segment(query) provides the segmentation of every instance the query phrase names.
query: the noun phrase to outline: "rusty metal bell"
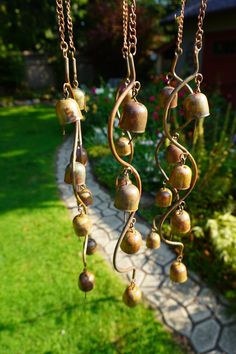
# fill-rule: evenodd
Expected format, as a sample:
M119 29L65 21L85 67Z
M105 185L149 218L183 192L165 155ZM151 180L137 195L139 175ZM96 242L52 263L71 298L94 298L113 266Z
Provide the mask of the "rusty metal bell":
M62 99L57 102L56 107L56 113L60 123L62 125L73 123L83 118L82 114L76 100L75 100L71 98L65 98L67 99Z
M172 171L169 179L169 183L175 188L179 190L185 190L189 189L191 185L192 175L192 171L190 167L186 165L177 165Z
M86 252L87 255L91 255L95 253L97 249L97 244L95 240L93 238L89 237L88 240L88 242Z
M128 254L134 254L138 252L142 245L142 237L139 231L132 227L126 233L121 243L120 247L122 251Z
M123 107L123 111L120 119L119 126L122 129L136 134L145 132L146 124L147 124L148 112L146 107L141 103L134 100L127 102Z
M183 155L183 151L175 145L173 143L169 145L166 150L166 159L169 164L176 164L180 162L181 160L181 156Z
M80 237L84 237L89 234L90 231L92 226L91 221L87 214L81 213L77 215L76 215L73 220L73 225L75 233Z
M170 279L174 282L178 283L182 283L186 281L187 279L187 271L186 267L182 262L178 261L174 261L171 265L170 270Z
M76 101L81 111L84 110L86 110L86 100L85 93L79 88L72 88L72 93L73 91L74 98Z
M191 229L191 222L189 214L184 210L176 210L171 217L170 224L171 222L171 231L174 233L184 234L188 233Z
M157 206L165 208L170 206L172 202L172 194L171 190L165 187L163 187L157 192L155 200Z
M85 292L89 292L90 291L94 288L95 284L95 278L94 274L86 270L80 274L78 282L79 289Z
M92 192L85 186L81 186L84 188L80 188L79 187L78 192L80 198L86 206L92 205L93 203L93 197Z
M147 236L146 240L146 244L147 248L152 249L156 249L160 248L161 241L160 239L160 235L154 230L152 230Z
M184 112L187 119L195 119L202 118L206 117L210 115L209 108L209 106L207 98L203 93L199 92L195 93L193 93L187 96L183 103Z
M117 209L125 211L130 212L136 211L138 208L140 197L139 189L132 183L128 177L124 178L126 179L120 179L118 185L116 189L115 200L114 205Z
M118 97L125 91L127 86L126 83L126 78L124 81L123 79L119 86L117 91L117 95L116 96ZM131 101L133 96L132 90L133 89L129 90L122 102L121 104L122 108L127 102Z
M125 304L126 305L131 308L136 306L141 302L142 298L142 293L138 286L134 283L130 282L132 283L126 288L124 293L123 294L123 301Z
M78 146L76 153L76 162L80 162L81 163L85 166L87 165L88 159L88 155L86 149L83 147ZM72 163L73 157L73 151L71 154L70 160Z
M86 176L86 171L85 167L82 163L78 162L75 162L75 179L76 185L81 185L85 184ZM69 164L68 164L65 171L64 182L68 184L72 184L73 182L73 174L72 163L71 163Z
M160 94L159 98L160 100L160 105L162 108L166 106L167 101L174 90L175 88L171 86L168 85L161 89ZM170 104L170 108L176 108L178 103L178 95L176 94L173 98Z
M122 157L127 156L129 156L131 153L131 147L130 140L126 137L123 136L119 138L115 143L116 150L118 155Z

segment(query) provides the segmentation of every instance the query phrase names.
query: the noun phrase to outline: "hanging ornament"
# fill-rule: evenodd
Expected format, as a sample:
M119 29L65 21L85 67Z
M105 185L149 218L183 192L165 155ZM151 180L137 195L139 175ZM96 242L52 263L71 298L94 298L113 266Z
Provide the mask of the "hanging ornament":
M133 143L136 135L144 132L146 127L148 115L146 107L138 101L137 96L141 86L136 79L136 75L134 61L134 57L136 53L137 40L136 31L136 0L131 0L130 8L127 0L123 0L123 31L124 41L122 50L123 56L126 62L127 72L127 76L121 83L118 88L116 96L116 101L110 116L108 124L108 139L111 150L114 157L122 167L122 171L121 175L117 177L115 199L114 206L125 213L125 224L122 231L115 248L113 256L113 263L115 270L121 273L125 273L132 271L131 283L126 289L123 295L123 300L126 305L130 307L136 306L141 300L142 294L136 283L135 278L136 270L134 267L124 268L119 267L117 263L117 255L120 249L127 254L134 254L138 252L142 244L142 236L135 227L135 213L138 209L142 190L141 180L138 171L132 166L132 162L134 151L134 147ZM115 143L113 136L115 118L119 119L119 128L122 129L122 135ZM153 245L157 245L154 239ZM123 159L127 156L128 160ZM119 110L121 108L121 115Z
M151 240L158 235L165 243L175 247L178 253L177 260L173 262L170 268L170 278L173 282L182 283L187 280L187 271L186 266L182 263L184 246L183 242L176 242L165 238L163 234L163 225L167 218L170 217L171 237L175 234L186 234L190 232L191 228L191 222L189 213L185 209L186 206L185 201L192 191L197 181L198 175L198 169L195 160L188 150L179 142L180 134L183 129L193 121L206 117L210 114L207 97L201 93L200 87L203 77L199 70L199 53L202 47L203 25L207 4L207 0L201 0L198 18L198 27L195 38L194 51L195 72L184 80L177 75L175 70L179 59L183 52L182 46L183 36L184 13L186 0L182 0L180 16L177 18L178 26L178 33L175 54L171 70L167 75L167 86L161 91L160 98L160 103L164 109L163 120L163 136L156 146L155 157L157 165L164 179L163 186L156 196L156 205L162 208L168 207L167 211L160 217L156 216L153 221L153 228L146 241L147 247L152 246ZM181 126L174 133L170 131L170 126L168 122L171 115L171 110L177 107L177 100L179 91L184 88L188 89L189 94L183 103L184 113L187 121ZM166 159L168 164L172 165L171 172L169 177L160 164L159 156L159 150L168 139L169 144L166 150ZM196 82L196 89L193 91L189 84L192 80ZM186 191L184 195L180 193ZM170 84L174 81L175 85ZM160 223L157 224L158 218ZM172 191L174 196L172 199Z
M73 38L73 26L71 12L70 0L56 0L56 10L58 21L58 25L60 40L60 46L63 56L65 64L65 82L63 86L63 91L64 97L57 102L56 107L56 111L59 121L63 128L63 132L65 132L65 124L74 124L74 140L73 149L70 157L70 161L66 167L64 179L65 183L72 184L73 190L77 203L78 209L78 213L73 220L73 227L76 235L80 238L84 238L83 249L83 259L84 271L79 275L78 284L79 288L84 292L89 292L94 288L95 282L95 278L93 274L87 270L87 264L86 255L95 253L97 246L96 241L89 237L92 225L86 208L93 203L93 199L91 191L86 187L86 165L88 160L87 153L83 146L82 137L81 122L84 118L81 111L86 111L86 102L84 92L78 87L77 70L77 64L75 55L76 51ZM72 64L72 85L70 81L70 60ZM65 38L66 28L67 27L68 43ZM66 23L64 14L66 14Z

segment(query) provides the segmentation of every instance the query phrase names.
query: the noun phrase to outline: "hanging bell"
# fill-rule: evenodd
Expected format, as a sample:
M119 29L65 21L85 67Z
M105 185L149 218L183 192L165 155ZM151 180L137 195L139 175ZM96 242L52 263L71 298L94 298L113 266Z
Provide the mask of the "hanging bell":
M65 98L67 99L62 99L57 102L56 107L56 113L58 118L61 125L69 124L70 123L74 123L80 119L84 118L83 117L81 113L80 109L75 99L69 98Z
M138 286L133 282L131 282L131 284L126 288L124 293L123 294L123 301L125 304L126 305L131 308L136 306L141 302L142 298L142 293Z
M80 237L84 237L89 234L92 226L90 219L87 214L81 213L77 215L76 215L73 220L73 225L75 233Z
M132 183L128 177L125 178L121 179L120 179L118 183L119 183L117 188L116 189L115 200L114 205L117 209L125 211L130 212L136 211L138 208L140 197L139 189Z
M142 237L139 231L138 231L133 227L126 232L126 233L121 243L120 247L122 250L124 252L128 254L134 254L138 252L142 244Z
M192 175L192 171L189 166L185 165L177 165L172 171L169 179L169 183L175 188L179 190L185 190L189 189L191 185Z
M147 123L148 113L147 108L141 103L133 100L128 102L123 106L123 111L120 119L119 126L122 129L136 134L145 132L146 125Z
M194 119L203 118L209 116L210 114L209 110L209 106L207 98L203 93L199 92L195 93L193 93L187 96L183 103L184 110L185 116L188 119Z
M126 79L123 79L118 88L116 96L119 97L120 97L120 96L126 89L127 88ZM121 105L122 107L127 103L132 100L133 95L132 90L133 89L129 90L122 102Z
M89 237L88 240L88 242L86 252L87 255L91 255L95 253L97 249L97 244L95 240L93 238Z
M78 284L79 288L84 292L88 292L92 290L94 288L95 284L95 278L94 274L86 270L82 272L79 277Z
M162 108L165 107L168 100L170 96L174 90L175 88L171 86L165 86L160 92L160 98L159 96L160 101L160 105ZM176 108L178 103L178 96L179 95L175 94L170 104L170 108Z
M84 110L86 110L86 102L85 93L79 88L72 88L73 93L74 97L74 98L76 101L81 111Z
M183 151L175 145L173 144L171 144L167 147L166 152L166 159L169 164L176 164L180 162L183 155Z
M76 162L80 162L81 163L85 166L87 165L88 159L88 155L86 149L83 147L78 146L76 153ZM72 163L73 157L73 151L71 154L70 160Z
M171 190L165 187L163 187L157 192L155 200L158 207L162 207L165 208L170 206L172 202L172 194Z
M184 210L176 210L172 216L170 221L171 225L171 229L173 233L174 232L181 234L185 234L189 232L191 228L191 222L189 214Z
M127 137L121 136L115 143L115 147L118 155L122 157L127 156L131 154L131 146L130 141Z
M86 187L82 187L84 188L79 188L78 193L80 198L86 206L92 205L93 203L93 197L92 192Z
M186 281L187 279L187 271L186 267L182 262L178 261L174 261L171 265L170 270L170 279L174 282L178 283L182 283Z
M84 165L79 162L75 162L75 179L76 185L81 185L85 184L86 176L86 170ZM64 182L68 184L72 184L73 182L73 174L72 163L71 163L69 164L68 164L65 171Z
M154 230L152 230L147 236L146 240L146 244L147 248L152 249L156 249L160 248L160 244L161 242L159 234Z

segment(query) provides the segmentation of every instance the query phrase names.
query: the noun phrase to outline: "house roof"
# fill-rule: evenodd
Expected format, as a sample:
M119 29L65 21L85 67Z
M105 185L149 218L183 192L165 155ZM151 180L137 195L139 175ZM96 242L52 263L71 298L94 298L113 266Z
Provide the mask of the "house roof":
M208 14L217 12L229 10L235 8L236 10L236 0L208 0L207 5L207 9L206 11ZM190 0L186 2L185 13L185 18L189 18L198 15L200 3L200 0L196 1L197 0ZM172 13L172 14L166 17L163 22L168 22L173 21L175 17L175 13Z

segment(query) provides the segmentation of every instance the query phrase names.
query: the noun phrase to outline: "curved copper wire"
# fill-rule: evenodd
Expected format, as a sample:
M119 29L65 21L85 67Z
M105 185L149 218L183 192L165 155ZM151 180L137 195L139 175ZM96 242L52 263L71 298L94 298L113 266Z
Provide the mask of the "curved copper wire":
M132 54L129 54L127 59L128 59L129 64L128 68L130 68L130 81L126 88L122 93L117 99L114 106L108 121L108 140L110 148L114 157L120 165L121 164L124 168L128 168L134 176L136 181L137 186L141 198L142 186L140 177L138 171L128 162L122 159L117 153L114 142L113 138L114 124L115 119L120 106L125 97L128 93L135 85L136 76L134 62ZM124 237L126 232L130 226L132 222L136 212L131 212L127 221L118 240L114 251L113 258L113 265L116 270L121 273L126 273L133 269L132 279L136 278L135 277L135 267L122 268L117 265L117 256L120 245Z

